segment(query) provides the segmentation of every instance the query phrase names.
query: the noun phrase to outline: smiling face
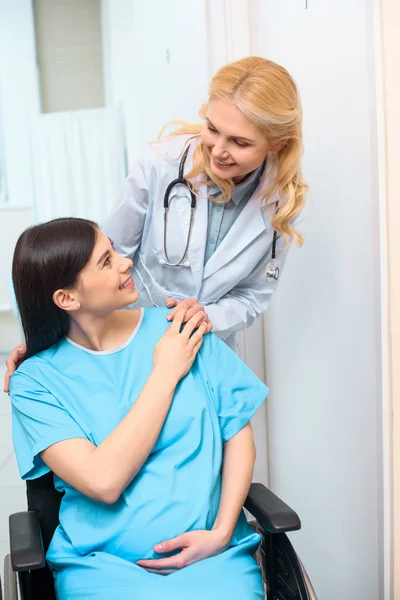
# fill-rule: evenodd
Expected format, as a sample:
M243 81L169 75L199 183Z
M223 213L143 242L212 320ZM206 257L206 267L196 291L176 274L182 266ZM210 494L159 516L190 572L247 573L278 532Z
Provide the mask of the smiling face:
M201 141L207 150L210 160L211 172L221 179L231 179L237 183L261 165L270 151L274 151L266 139L262 131L251 121L233 104L217 99L213 99L209 101L206 117L206 121L201 134Z
M55 302L62 308L69 310L76 310L98 316L104 315L133 303L138 299L138 293L131 277L130 270L133 264L131 260L123 257L115 251L109 238L98 231L95 245L90 259L79 275L78 284L72 289L58 290L55 294Z

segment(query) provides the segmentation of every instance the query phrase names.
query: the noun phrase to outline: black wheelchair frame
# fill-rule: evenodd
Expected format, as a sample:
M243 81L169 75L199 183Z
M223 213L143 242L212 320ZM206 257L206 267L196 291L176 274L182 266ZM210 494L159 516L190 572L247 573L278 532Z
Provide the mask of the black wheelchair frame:
M27 483L28 511L16 513L9 516L10 546L10 554L5 557L4 566L4 600L56 600L52 577L45 560L45 554L57 524L61 495L54 489L52 473L37 479ZM253 482L244 506L255 519L250 525L263 536L255 557L261 569L267 600L317 600L316 596L308 576L286 533L300 529L301 525L298 515L285 503L262 484ZM0 581L0 600L1 600L1 585Z

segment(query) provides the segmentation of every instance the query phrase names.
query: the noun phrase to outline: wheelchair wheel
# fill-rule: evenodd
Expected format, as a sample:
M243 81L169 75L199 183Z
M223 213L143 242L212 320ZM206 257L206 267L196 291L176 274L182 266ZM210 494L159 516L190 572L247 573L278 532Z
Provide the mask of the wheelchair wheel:
M275 596L271 597L281 600L317 600L315 593L308 576L288 537L285 534L272 539L274 550L276 565L276 583Z
M251 524L258 533L262 536L262 540L256 553L255 557L261 569L267 600L317 600L316 595L306 571L286 534L273 534L265 533L258 523L252 522Z
M18 600L17 583L17 578L15 573L12 568L10 555L7 555L4 560L4 588L5 600ZM1 587L0 589L0 600L1 600Z

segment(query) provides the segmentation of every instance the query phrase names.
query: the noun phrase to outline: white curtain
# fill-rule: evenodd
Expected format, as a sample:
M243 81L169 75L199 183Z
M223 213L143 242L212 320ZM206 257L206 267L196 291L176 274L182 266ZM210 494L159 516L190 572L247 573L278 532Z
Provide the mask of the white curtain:
M119 109L109 108L99 108L88 110L43 114L33 118L31 122L31 135L34 199L34 217L36 222L42 222L56 217L67 216L85 217L100 222L102 221L119 195L126 172L125 145L121 115Z

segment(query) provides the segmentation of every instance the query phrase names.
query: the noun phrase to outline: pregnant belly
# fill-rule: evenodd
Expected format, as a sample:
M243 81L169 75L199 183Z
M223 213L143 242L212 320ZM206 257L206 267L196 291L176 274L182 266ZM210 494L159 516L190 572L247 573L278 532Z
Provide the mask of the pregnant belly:
M186 532L198 529L211 529L217 513L219 500L219 489L218 482L195 481L192 472L191 481L186 482L182 481L182 477L177 477L167 485L161 485L158 477L152 482L152 477L148 474L146 484L142 490L139 485L132 493L127 495L125 499L125 509L127 516L126 526L120 532L115 550L120 555L131 560L158 557L153 549L154 545Z
M165 473L155 472L150 469L130 485L126 489L117 502L112 505L103 504L85 497L74 490L69 490L64 497L60 513L60 529L55 535L50 549L52 558L58 555L57 547L61 544L64 552L67 543L69 543L71 552L82 556L95 552L106 552L133 562L140 559L158 557L153 549L154 545L188 531L199 529L211 529L215 520L219 504L220 484L219 475L205 477L198 473L194 476L191 468L186 475L185 469Z

